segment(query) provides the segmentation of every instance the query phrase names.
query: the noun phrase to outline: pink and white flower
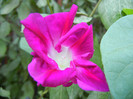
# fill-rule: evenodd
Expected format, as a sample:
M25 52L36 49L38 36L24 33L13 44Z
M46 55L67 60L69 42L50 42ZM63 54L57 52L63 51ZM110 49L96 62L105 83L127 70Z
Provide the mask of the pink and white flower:
M78 8L76 5L72 5L70 12L64 12L52 14L45 17L43 17L38 13L34 13L30 14L27 18L21 21L21 22L25 27L24 31L24 35L29 45L32 49L34 52L30 53L34 56L32 61L31 62L28 66L28 70L31 77L40 85L40 84L45 87L55 87L61 85L66 86L64 87L70 86L73 84L78 84L80 88L84 90L88 90L101 91L105 92L109 90L104 74L100 68L94 63L90 61L88 61L92 58L94 50L93 45L93 32L92 25L88 26L88 24L83 22L76 25L75 24L72 28L74 18L76 14L76 12Z

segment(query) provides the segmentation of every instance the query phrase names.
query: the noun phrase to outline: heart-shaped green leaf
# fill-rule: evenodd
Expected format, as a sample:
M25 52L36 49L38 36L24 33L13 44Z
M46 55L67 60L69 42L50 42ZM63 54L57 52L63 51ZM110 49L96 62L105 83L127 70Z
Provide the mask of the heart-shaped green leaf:
M133 99L133 15L129 15L124 17L123 17L113 24L108 30L104 36L101 42L101 46L102 59L104 67L105 73L109 86L111 93L115 99Z

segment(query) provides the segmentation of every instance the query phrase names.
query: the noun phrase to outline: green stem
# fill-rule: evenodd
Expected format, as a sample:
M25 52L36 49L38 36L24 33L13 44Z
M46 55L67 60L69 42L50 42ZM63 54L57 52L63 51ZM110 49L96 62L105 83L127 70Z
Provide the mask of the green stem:
M89 16L90 17L92 17L96 10L102 0L99 0L95 7Z
M51 14L53 13L52 8L49 3L49 0L47 0L47 3L49 7Z

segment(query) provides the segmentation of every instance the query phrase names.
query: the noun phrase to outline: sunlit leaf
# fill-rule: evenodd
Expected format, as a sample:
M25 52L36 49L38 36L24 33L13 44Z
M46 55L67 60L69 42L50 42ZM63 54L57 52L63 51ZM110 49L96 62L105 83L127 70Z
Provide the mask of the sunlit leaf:
M47 5L47 0L38 0L37 5L39 8L44 7Z
M86 22L87 23L91 21L92 19L92 17L82 16L78 17L75 17L74 22L76 24L83 22Z
M133 14L133 9L127 9L125 8L121 11L125 14L128 15Z

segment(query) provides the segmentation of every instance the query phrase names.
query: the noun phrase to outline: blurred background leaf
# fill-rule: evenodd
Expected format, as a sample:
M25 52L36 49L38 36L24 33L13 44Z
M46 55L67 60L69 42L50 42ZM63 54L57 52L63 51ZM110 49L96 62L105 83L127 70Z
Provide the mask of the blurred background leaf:
M10 98L10 92L6 90L4 90L4 89L0 87L0 96Z
M83 93L83 90L78 87L80 86L73 84L72 86L68 87L67 86L67 90L69 97L69 99L77 99L81 96L78 96Z
M82 16L78 17L77 16L74 20L74 23L77 24L82 22L86 22L87 23L91 21L92 19L92 17Z
M32 51L32 50L29 46L24 37L22 39L21 37L20 44L20 48L29 53L29 55Z
M5 2L0 11L0 13L1 15L8 14L19 5L20 1L21 0L9 0Z
M22 95L20 99L33 99L34 92L34 88L31 81L27 81L27 83L26 81L22 87L23 97Z
M103 67L101 58L100 47L97 37L94 37L94 53L92 59L91 57L91 61L95 63L102 69Z
M121 12L123 8L128 8L133 9L133 1L131 0L102 0L99 6L98 11L101 19L106 29L107 29L117 20L122 17L122 16Z
M69 96L66 88L62 86L59 86L55 88L50 88L49 92L50 94L50 99L69 99Z
M4 41L0 40L0 57L3 57L5 55L7 48L6 43Z
M114 99L110 96L112 95L108 92L94 92L96 91L93 92L89 95L87 99Z

